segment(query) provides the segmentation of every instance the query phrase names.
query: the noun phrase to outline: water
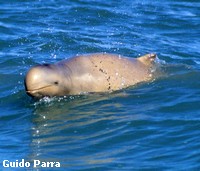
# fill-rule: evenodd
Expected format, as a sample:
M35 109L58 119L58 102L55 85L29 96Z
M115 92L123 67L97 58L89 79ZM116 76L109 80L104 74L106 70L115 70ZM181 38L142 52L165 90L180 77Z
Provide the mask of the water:
M200 34L200 2L195 0L175 0L159 1L143 0L129 1L99 0L95 1L83 0L72 0L68 1L52 0L48 1L34 0L27 1L23 0L4 1L0 0L0 7L0 127L0 166L1 170L78 170L82 171L91 170L116 170L200 170L200 143L199 139L200 133L199 129L200 125L200 80L200 44L199 40ZM47 98L36 102L26 95L24 90L23 81L25 74L30 67L40 63L52 63L77 54L93 53L106 52L135 57L151 52L157 53L160 60L165 61L162 65L163 76L150 83L143 84L124 90L108 94L98 94L51 99ZM15 161L23 159L30 162L34 160L47 161L57 161L61 163L61 168L4 168L2 164L3 160Z

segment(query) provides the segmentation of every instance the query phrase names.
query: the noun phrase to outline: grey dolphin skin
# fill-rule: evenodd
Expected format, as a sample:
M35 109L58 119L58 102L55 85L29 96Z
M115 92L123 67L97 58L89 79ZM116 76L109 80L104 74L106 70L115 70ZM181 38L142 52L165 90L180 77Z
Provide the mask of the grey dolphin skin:
M105 53L98 53L96 54L82 55L63 60L54 64L48 64L38 65L31 68L28 72L25 78L25 87L27 94L33 97L40 98L47 96L56 96L75 95L93 92L111 92L117 90L123 89L141 82L150 81L152 78L152 74L151 70L154 64L156 58L156 54L149 54L136 58L132 58L124 57L120 55L109 54Z

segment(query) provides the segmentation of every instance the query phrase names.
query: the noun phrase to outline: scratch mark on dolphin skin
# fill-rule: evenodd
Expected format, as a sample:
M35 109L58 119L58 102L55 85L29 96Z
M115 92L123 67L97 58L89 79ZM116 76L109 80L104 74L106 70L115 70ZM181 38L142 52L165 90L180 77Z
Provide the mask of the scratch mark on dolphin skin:
M107 72L105 71L101 68L100 67L99 71L107 75Z
M108 83L108 88L107 88L110 92L111 89L110 76L107 76L108 74L106 71L99 67L99 69L100 72L104 74L105 74L106 79ZM91 62L97 69L98 67L91 59ZM102 61L99 62L102 63Z
M102 69L100 67L99 71L103 73L104 73Z
M111 86L110 79L110 75L107 79L108 83L109 83L108 90L111 90Z

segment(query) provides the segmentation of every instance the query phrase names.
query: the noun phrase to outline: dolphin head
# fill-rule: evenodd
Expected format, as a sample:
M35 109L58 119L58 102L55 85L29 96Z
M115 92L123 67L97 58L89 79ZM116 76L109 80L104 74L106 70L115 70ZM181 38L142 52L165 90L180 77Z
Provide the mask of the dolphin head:
M46 96L57 96L62 95L62 92L67 91L65 85L64 87L62 76L55 67L55 66L47 64L43 64L45 65L38 65L31 68L26 75L24 82L25 87L26 91L27 94L33 97L40 98Z

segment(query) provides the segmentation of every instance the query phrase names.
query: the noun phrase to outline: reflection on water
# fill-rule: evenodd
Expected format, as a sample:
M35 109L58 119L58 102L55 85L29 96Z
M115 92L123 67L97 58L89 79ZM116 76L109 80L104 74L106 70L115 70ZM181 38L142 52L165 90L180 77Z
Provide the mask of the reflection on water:
M50 160L61 160L62 165L68 166L69 165L82 165L103 164L110 163L116 160L116 155L125 152L131 147L125 147L115 150L109 149L109 141L122 134L122 130L130 123L130 118L125 114L121 113L125 107L122 104L118 103L116 99L121 98L126 98L127 96L126 92L119 92L117 93L112 93L108 95L87 95L78 97L61 99L57 98L49 102L45 99L39 102L35 102L35 109L33 119L33 123L32 134L33 138L31 144L32 152L30 156L30 160L39 159L43 161L48 154ZM131 120L139 120L148 116L138 114L131 117ZM68 153L66 159L60 158L57 156L61 156ZM88 110L88 105L92 110ZM101 149L106 147L106 149L102 151ZM122 122L127 124L123 126ZM104 102L108 100L108 104ZM86 150L88 154L85 155ZM96 148L100 150L96 151ZM52 156L49 156L50 152Z

